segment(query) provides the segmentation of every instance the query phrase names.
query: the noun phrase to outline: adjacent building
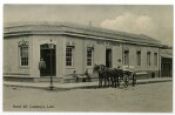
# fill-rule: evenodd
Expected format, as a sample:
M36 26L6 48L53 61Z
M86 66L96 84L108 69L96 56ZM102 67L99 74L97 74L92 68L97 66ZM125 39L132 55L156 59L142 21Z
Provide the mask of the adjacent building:
M172 60L173 62L172 57L173 57L172 52L172 48L170 47L165 47L160 50L161 64L161 77L171 77L173 72L172 71L172 62L173 64Z

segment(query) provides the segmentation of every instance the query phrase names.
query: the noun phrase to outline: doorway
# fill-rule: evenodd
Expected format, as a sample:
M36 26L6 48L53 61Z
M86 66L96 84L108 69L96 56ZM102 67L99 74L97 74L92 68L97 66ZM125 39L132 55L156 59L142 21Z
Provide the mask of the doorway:
M107 67L111 68L112 66L112 49L106 49L106 67Z
M40 58L42 58L45 62L46 63L46 67L45 71L40 71L40 76L56 76L56 46L55 44L53 48L49 48L49 44L42 44L44 45L40 45Z
M164 77L172 77L172 59L170 58L166 58L162 57L161 60L161 76Z

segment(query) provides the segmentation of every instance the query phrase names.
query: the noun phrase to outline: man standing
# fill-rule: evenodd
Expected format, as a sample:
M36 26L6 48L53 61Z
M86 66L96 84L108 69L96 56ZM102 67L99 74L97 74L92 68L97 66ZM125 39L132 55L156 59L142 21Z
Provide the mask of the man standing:
M91 78L88 72L88 70L87 68L85 72L86 80L89 82L91 82Z
M134 87L136 84L136 73L134 71L132 74L132 86Z
M42 59L44 58L41 58L39 63L39 67L41 76L45 74L46 66L46 62Z

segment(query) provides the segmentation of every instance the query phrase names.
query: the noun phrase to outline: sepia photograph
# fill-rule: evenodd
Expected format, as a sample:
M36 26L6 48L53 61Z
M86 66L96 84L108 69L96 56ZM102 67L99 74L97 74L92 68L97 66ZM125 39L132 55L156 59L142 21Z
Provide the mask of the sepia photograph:
M76 4L72 5L50 4L4 4L3 9L3 100L3 111L8 112L22 112L20 111L31 112L35 111L42 112L131 112L153 112L172 113L173 111L173 29L173 5L94 5Z

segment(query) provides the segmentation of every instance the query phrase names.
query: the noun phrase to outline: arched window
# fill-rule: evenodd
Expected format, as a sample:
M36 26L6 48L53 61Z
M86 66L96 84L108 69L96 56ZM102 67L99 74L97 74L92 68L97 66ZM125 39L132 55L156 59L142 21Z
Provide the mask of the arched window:
M125 65L129 65L129 50L124 50L123 55L123 64Z
M29 48L28 41L23 41L25 40L21 41L20 41L18 45L19 47L19 52L20 62L20 66L28 66L29 64Z
M140 50L136 52L136 60L137 66L141 66L141 51Z
M154 65L157 66L157 53L154 53Z

